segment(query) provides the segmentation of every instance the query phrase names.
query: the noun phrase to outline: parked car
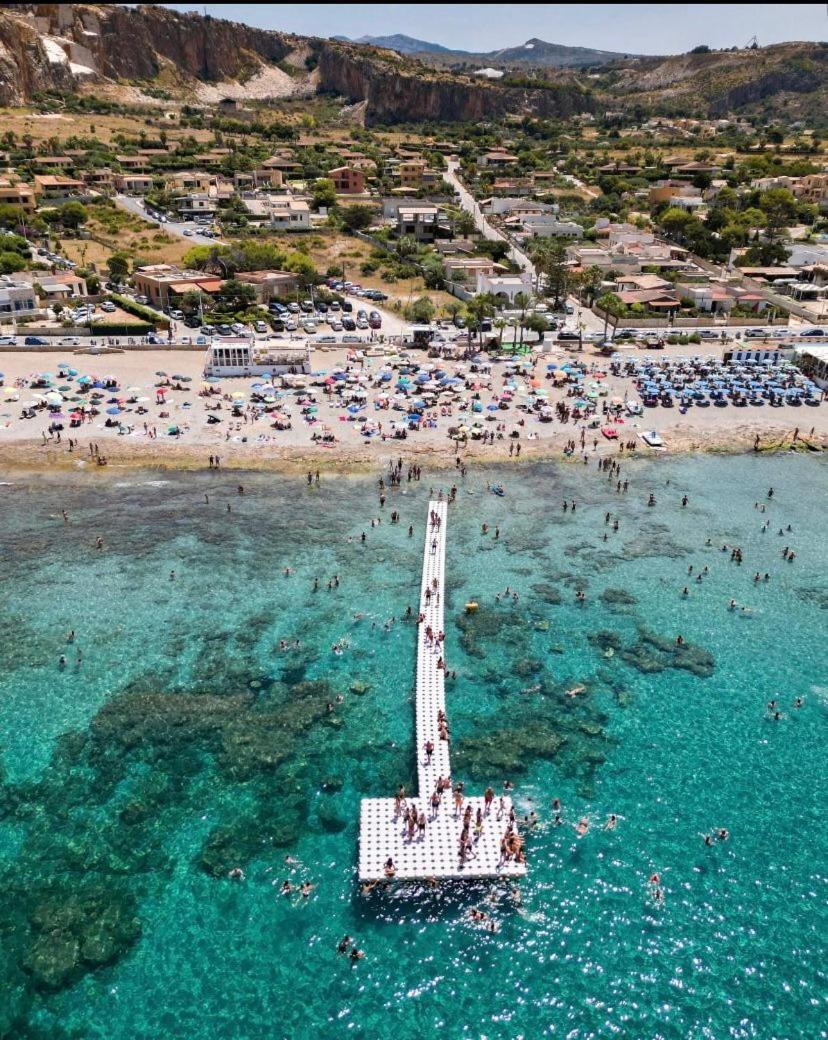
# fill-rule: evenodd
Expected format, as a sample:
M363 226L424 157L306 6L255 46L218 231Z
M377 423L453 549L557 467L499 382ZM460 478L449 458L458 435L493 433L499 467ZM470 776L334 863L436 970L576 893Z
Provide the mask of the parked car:
M13 336L0 336L0 346L14 346L16 342L16 338Z
M201 327L201 332L206 336L211 336L215 334L216 330L214 326L210 324L206 324Z
M292 314L296 314L300 313L301 309L299 304L295 302L288 303L288 309Z
M262 320L257 320L254 325L255 331L258 333L265 333L269 331L269 326Z
M826 334L823 329L819 328L814 328L805 330L799 333L800 337L811 337L824 338Z
M341 303L343 312L348 313L353 313L353 306L352 302L346 300Z
M744 331L745 338L760 338L764 339L768 337L768 333L764 329L750 328Z
M114 312L116 309L116 305L111 301L104 301L101 305L102 310L108 313Z
M380 329L382 326L382 321L381 316L377 315L370 317L368 323L371 329Z
M174 309L170 311L170 317L176 320L184 320L184 313L179 309Z
M362 330L366 330L370 327L367 319L363 318L359 318L356 323L356 328Z
M283 318L277 317L272 319L272 327L275 332L285 332L286 324Z
M356 331L356 323L352 317L347 316L343 316L342 321L342 326L345 331L352 332Z
M149 302L148 298L144 295L139 294L135 296L135 302L140 305L145 305Z
M343 322L337 319L335 319L330 322L330 327L332 332L339 332L343 331Z

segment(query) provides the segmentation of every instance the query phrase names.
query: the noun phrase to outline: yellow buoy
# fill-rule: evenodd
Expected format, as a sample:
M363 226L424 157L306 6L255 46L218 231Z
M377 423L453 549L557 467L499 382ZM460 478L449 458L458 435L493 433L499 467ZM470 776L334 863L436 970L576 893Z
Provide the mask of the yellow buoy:
M476 612L478 608L478 603L474 601L470 601L465 604L465 612L468 614Z

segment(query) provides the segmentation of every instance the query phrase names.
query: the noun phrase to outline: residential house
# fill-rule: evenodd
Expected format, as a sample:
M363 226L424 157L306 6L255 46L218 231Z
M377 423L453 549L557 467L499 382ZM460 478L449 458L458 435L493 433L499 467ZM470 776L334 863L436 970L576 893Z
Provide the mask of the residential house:
M145 195L153 188L153 177L149 175L143 174L125 173L127 174L115 174L115 187L117 192L128 195Z
M338 194L363 194L365 190L365 176L362 171L348 165L330 170L328 175L333 182Z
M114 191L115 183L115 176L110 168L97 168L95 169L82 171L81 176L85 183L91 188L104 193L110 193Z
M4 178L0 178L0 204L9 205L19 207L27 214L33 214L36 210L37 202L35 193L31 186L23 182L12 183Z
M671 199L689 190L689 186L685 182L672 179L666 179L658 181L650 186L648 193L648 201L651 206L655 206L670 202Z
M801 201L822 206L828 202L828 173L811 174L800 177L793 189L794 195Z
M397 216L397 232L400 237L412 237L419 242L432 242L436 236L438 224L438 210L436 206L421 205L400 207Z
M217 209L216 201L211 195L205 192L191 192L176 199L175 204L178 212L183 220L192 220L198 217L212 217Z
M663 290L672 291L674 284L653 274L626 274L617 276L616 284L618 291L640 291Z
M414 189L418 189L422 187L427 164L424 160L408 160L400 162L397 167L397 174L401 188Z
M704 207L705 203L699 192L694 193L687 192L671 196L669 200L669 205L692 213L697 211Z
M676 313L681 307L680 301L673 291L655 289L649 290L636 290L620 291L616 293L620 301L627 306L644 305L647 309L667 313Z
M282 271L267 270L252 272L238 272L235 278L239 281L253 286L256 292L256 301L261 304L268 304L270 300L294 295L301 284L299 278L295 273Z
M531 214L524 217L512 217L506 221L506 225L512 225L514 221L519 225L522 238L556 238L572 240L582 239L584 232L582 226L572 221L563 221L551 214Z
M140 155L117 155L116 160L122 170L129 171L137 171L144 170L148 164L146 158Z
M503 168L518 162L518 157L502 148L497 148L482 154L478 162L478 166L486 168Z
M310 229L310 209L307 201L290 196L267 195L256 197L243 197L242 202L254 220L267 223L274 229L293 231L305 231Z
M71 156L65 155L48 155L46 156L36 156L33 160L34 166L40 170L55 169L65 171L73 168L75 161Z
M190 191L207 192L215 181L215 175L201 171L178 171L168 177L165 183L167 190L174 191Z
M491 258L483 257L464 256L458 257L445 258L442 263L444 275L448 281L453 281L474 283L478 273L491 276L508 270L502 265L495 263Z
M82 181L60 175L41 174L43 175L35 175L33 184L34 192L39 202L64 200L81 194L86 186Z
M87 288L85 280L73 272L65 271L59 271L53 274L42 271L32 271L30 272L22 272L16 277L33 286L37 283L49 301L85 298L87 294Z

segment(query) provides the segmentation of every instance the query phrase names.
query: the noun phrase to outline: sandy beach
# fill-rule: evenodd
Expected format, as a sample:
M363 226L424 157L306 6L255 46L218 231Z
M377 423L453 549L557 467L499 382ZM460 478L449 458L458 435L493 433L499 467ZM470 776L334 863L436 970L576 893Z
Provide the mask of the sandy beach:
M89 469L103 473L126 467L197 469L208 467L210 455L219 456L221 468L289 470L369 469L397 456L427 460L430 466L455 465L455 456L496 462L510 457L510 446L522 446L518 460L562 457L568 441L580 437L583 422L543 422L512 407L505 411L488 410L504 389L505 364L496 361L490 374L472 377L484 411L479 416L487 433L495 432L494 444L472 439L459 447L448 435L449 428L472 418L456 404L427 410L432 422L398 440L392 434L404 424L405 413L376 406L381 391L369 389L364 412L351 416L342 402L306 380L319 408L311 424L293 399L289 399L291 429L274 429L269 415L254 418L245 405L244 414L231 418L233 393L243 392L247 401L252 379L223 379L206 397L201 352L147 351L100 356L74 355L63 350L55 353L0 353L4 397L0 397L0 458L5 469ZM606 441L598 429L585 430L587 453L616 454L632 440L639 455L654 454L639 438L640 431L657 429L669 454L693 451L736 452L753 450L757 434L761 450L824 448L828 442L828 405L817 407L695 408L682 415L677 408L646 409L643 415L616 421L620 441ZM77 429L69 428L70 403L63 408L61 439L47 433L53 418L44 407L25 419L20 412L45 390L30 390L28 383L41 372L55 375L54 386L66 385L56 377L60 360L93 378L114 377L120 389L107 391L98 415L88 417ZM610 375L606 359L586 353L578 357L594 369L607 398L637 398L632 379ZM313 354L314 374L348 365L348 351L344 349ZM563 352L538 355L528 379L543 380L548 364L564 364L569 358ZM160 372L188 377L160 401L156 395ZM352 368L370 381L384 363L382 358L367 358ZM566 389L544 381L550 405L566 398ZM382 426L369 438L359 430L366 415ZM117 420L105 412L112 397L122 400ZM311 438L324 428L335 441L323 444ZM219 423L208 424L208 416L220 400ZM89 445L108 461L106 466L96 466ZM638 357L664 358L670 352L640 353ZM126 401L126 388L133 388L134 402ZM578 463L582 457L577 450L571 458ZM8 398L17 384L16 400ZM178 436L167 432L177 426Z

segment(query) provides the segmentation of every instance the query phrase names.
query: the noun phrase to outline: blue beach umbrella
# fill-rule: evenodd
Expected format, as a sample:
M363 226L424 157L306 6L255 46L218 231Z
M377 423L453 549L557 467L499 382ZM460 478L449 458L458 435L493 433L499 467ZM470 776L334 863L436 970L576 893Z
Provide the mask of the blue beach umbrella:
M115 406L106 409L107 414L116 415L120 414L121 409Z

